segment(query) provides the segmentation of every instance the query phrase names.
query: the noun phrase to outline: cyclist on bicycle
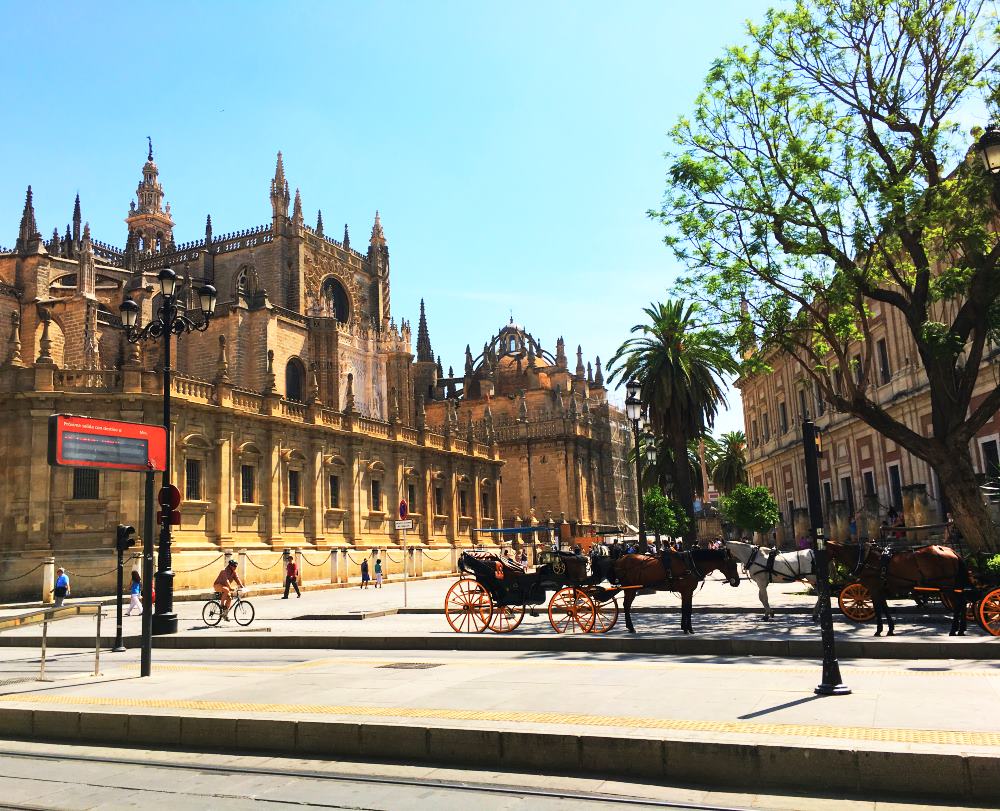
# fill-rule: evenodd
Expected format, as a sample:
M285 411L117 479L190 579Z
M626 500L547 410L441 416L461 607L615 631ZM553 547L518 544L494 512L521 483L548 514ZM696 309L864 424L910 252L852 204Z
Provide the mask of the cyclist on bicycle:
M228 611L232 601L233 586L231 585L234 581L237 588L243 588L244 586L237 573L237 560L231 559L223 570L218 575L213 585L214 590L220 594L220 601L223 612L223 618L228 621Z

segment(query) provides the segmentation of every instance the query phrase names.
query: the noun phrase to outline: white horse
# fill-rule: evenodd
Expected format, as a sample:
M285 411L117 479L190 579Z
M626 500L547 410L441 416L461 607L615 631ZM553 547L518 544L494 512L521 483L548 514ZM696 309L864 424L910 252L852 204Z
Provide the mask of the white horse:
M767 597L767 588L769 583L774 582L784 583L804 580L815 587L816 581L816 573L814 552L810 549L774 554L772 549L738 541L727 541L725 545L733 556L740 561L748 578L755 582L758 588L760 601L764 608L764 620L770 620L774 615ZM819 610L818 597L813 610L813 623L818 622Z

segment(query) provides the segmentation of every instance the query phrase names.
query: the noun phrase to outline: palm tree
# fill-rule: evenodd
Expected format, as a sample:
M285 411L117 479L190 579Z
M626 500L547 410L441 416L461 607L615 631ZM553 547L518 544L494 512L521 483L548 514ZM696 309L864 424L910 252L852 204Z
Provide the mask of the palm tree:
M722 434L719 442L720 450L712 469L712 479L716 486L722 494L728 494L739 484L747 484L746 441L745 435L741 430Z
M633 336L622 343L608 365L612 371L608 381L635 379L640 383L640 398L647 411L652 429L666 444L674 461L672 474L675 496L692 518L695 493L693 476L688 461L688 443L711 427L720 406L726 403L720 375L737 373L737 364L728 349L721 332L698 325L696 306L679 299L651 305L643 310L649 322L637 324L631 329ZM694 520L685 535L686 542L694 539Z

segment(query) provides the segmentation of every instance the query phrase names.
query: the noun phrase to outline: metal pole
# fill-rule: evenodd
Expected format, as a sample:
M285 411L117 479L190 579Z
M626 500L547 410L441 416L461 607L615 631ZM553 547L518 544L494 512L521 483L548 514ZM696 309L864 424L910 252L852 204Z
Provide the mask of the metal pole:
M404 553L403 570L404 598L404 607L408 607L408 594L407 590L408 568L408 549L406 539L406 530L405 527L402 531L403 535L403 549Z
M153 618L153 633L157 635L177 633L177 617L173 610L173 577L171 555L171 535L170 510L161 507L162 523L159 540L158 569L155 578L157 596L156 605L156 612ZM163 422L167 438L165 468L162 479L162 485L165 490L171 483L172 450L173 440L171 432L170 404L171 390L171 355L170 338L174 321L174 301L172 296L165 299L163 307L164 332L163 383Z
M645 553L648 549L647 539L644 521L644 509L642 495L642 487L641 483L642 475L642 471L641 458L639 444L639 421L633 419L634 443L636 462L636 481L638 512L639 532L639 551Z
M96 633L95 656L95 665L94 676L100 676L99 666L101 643L101 621L103 613L102 606L98 603L96 618ZM121 609L119 604L119 614Z
M43 627L40 664L39 681L45 681L45 668L47 644L47 630L48 622L43 620Z
M819 597L823 655L822 682L813 692L820 695L844 695L852 692L842 681L835 649L835 639L832 620L828 571L829 564L824 535L816 437L814 423L806 417L803 421L803 438L809 515L815 548L815 561L817 576L817 589Z
M116 604L116 637L112 652L122 652L126 650L123 641L123 607L122 603L123 595L123 550L118 548L117 555L117 594L118 596Z
M142 599L143 603L142 619L141 676L149 676L151 672L152 624L153 600L152 602L153 566L154 501L155 474L151 470L145 474L145 511L142 537L143 541L142 579L143 585Z

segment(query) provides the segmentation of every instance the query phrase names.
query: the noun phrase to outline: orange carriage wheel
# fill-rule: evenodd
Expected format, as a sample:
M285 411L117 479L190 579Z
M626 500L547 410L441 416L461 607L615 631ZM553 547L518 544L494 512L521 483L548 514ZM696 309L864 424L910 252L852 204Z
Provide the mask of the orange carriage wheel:
M874 604L870 592L863 584L857 582L849 584L843 588L838 597L838 602L841 612L851 620L855 622L867 622L875 618Z
M493 605L489 594L476 580L464 578L457 581L449 588L444 601L444 607L447 620L453 631L460 633L481 633L489 627L493 614Z
M978 620L982 628L988 633L994 636L1000 636L1000 588L995 588L985 594L978 604L977 615Z
M619 608L616 596L610 599L596 604L596 608L594 625L592 629L594 633L606 633L611 630L617 622L619 615Z
M525 605L516 605L504 606L494 605L492 617L489 623L489 629L497 633L506 633L515 630L521 623L525 614Z
M557 633L590 633L594 626L596 609L594 601L581 589L573 587L564 587L554 594L549 603L548 612L550 623Z

